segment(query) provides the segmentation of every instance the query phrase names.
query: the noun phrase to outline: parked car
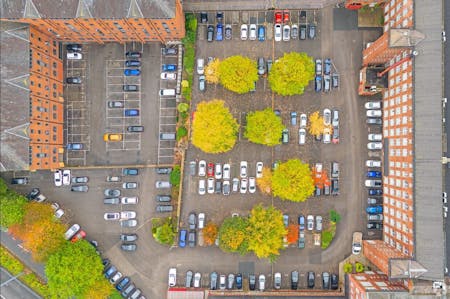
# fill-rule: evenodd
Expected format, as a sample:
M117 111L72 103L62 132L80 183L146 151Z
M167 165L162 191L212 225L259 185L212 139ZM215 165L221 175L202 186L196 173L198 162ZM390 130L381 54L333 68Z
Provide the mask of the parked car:
M132 51L128 51L125 56L127 57L125 58L139 58L141 57L141 53L140 52Z
M170 202L171 200L171 195L156 195L155 199L156 199L157 202Z
M124 298L128 298L129 295L136 290L136 286L132 283L130 284L126 287L124 289L121 293L122 297Z
M225 26L225 39L227 40L231 40L232 38L232 26L228 24L228 25Z
M121 204L137 204L139 199L137 198L139 197L133 196L131 197L122 197L121 200Z
M257 28L256 24L250 24L249 29L249 40L256 40L257 36Z
M198 176L202 177L206 176L206 162L205 160L201 160L199 161Z
M133 233L131 234L122 233L120 236L120 240L124 242L132 242L137 241L138 237L138 235Z
M137 220L135 219L129 219L125 220L121 220L120 223L121 227L136 227L137 225Z
M111 198L104 198L104 204L118 204L120 203L120 199L117 197L113 197Z
M307 287L310 288L314 288L315 282L315 273L311 271L309 271L307 275Z
M128 117L132 117L139 116L139 109L125 109L124 112L124 116Z
M332 82L332 88L338 88L339 86L339 75L337 73L333 73L331 78Z
M66 240L70 240L81 228L79 224L74 224L65 232L64 236Z
M36 199L38 195L42 194L40 193L40 189L38 188L34 188L26 195L27 199L32 200Z
M241 180L240 187L240 193L243 194L247 193L248 184L248 180L246 178L242 178Z
M367 228L370 229L375 229L379 230L382 229L382 223L374 222L368 222L367 224Z
M283 26L283 41L289 41L290 39L290 26L286 24L286 25Z
M367 177L380 178L381 178L382 174L381 171L368 171L366 175Z
M232 192L238 192L239 188L239 179L237 178L233 178L232 185Z
M212 290L216 290L217 288L217 284L218 276L217 272L212 272L210 275L210 289Z
M298 246L298 248L302 249L305 248L305 237L304 230L301 230L300 232L299 230Z
M369 198L367 199L368 205L374 205L378 204L378 200L375 198Z
M105 278L110 279L113 275L117 273L117 268L113 265L111 265L105 269L104 274Z
M195 230L196 228L196 223L197 217L195 213L193 212L191 212L188 217L188 222L190 231L191 230Z
M367 160L366 162L366 166L368 167L372 167L375 168L381 167L381 161L377 160Z
M258 71L258 75L264 75L266 71L265 67L265 62L263 57L259 57L257 63Z
M209 194L213 194L215 190L213 189L215 188L214 183L215 183L214 178L210 177L209 179L208 177L207 184L207 193Z
M316 59L315 62L315 69L316 75L322 75L322 60L320 59Z
M264 291L265 289L265 275L261 274L259 276L258 282L259 280L259 291Z
M269 74L272 67L273 62L272 59L267 59L267 73Z
M123 175L127 176L127 175L131 176L138 175L139 173L138 169L136 168L124 168L122 172Z
M331 143L331 131L330 127L325 127L323 133L323 142L324 144L328 144Z
M248 189L249 193L255 193L256 191L256 181L255 177L249 177L248 180Z
M115 287L118 291L120 291L126 287L131 281L129 277L122 277L121 280L119 280Z
M281 287L281 281L282 277L280 272L276 272L274 275L274 288L276 289L280 289Z
M382 119L380 118L367 118L366 121L367 124L372 125L382 125Z
M338 179L332 179L331 182L331 194L334 195L339 195L340 191L339 190L339 183Z
M118 189L105 189L104 191L104 195L110 197L117 197L121 195L121 191Z
M82 58L82 54L80 53L72 52L68 52L67 55L67 59L70 60L81 60Z
M305 40L307 35L307 26L305 25L300 25L300 34L299 36L300 40Z
M173 210L173 206L171 205L157 205L156 210L156 211L161 213L168 212L172 212Z
M368 192L369 195L379 196L383 194L383 191L380 189L369 189Z
M377 206L370 206L366 208L366 213L371 214L382 214L383 212L383 206L379 205L375 205Z
M199 76L199 90L201 91L205 91L206 89L206 77L204 75L200 75L202 76Z
M208 163L207 168L207 176L210 177L214 177L214 167L215 167L214 163Z
M383 215L381 214L368 214L367 216L367 220L370 221L382 221L383 219Z
M161 80L176 80L177 76L177 74L172 72L162 72L160 76Z
M297 39L298 35L298 26L297 24L293 24L291 30L291 38L293 39Z
M381 109L381 101L370 101L365 103L365 109Z
M241 161L240 164L240 174L241 178L246 178L247 176L247 167L248 165L246 161Z
M263 172L263 162L257 162L256 165L256 176L257 178L261 178L263 175L262 170Z
M125 66L128 67L137 67L141 66L141 62L138 60L128 60L125 62Z
M28 178L26 177L15 177L17 178L12 178L11 180L11 184L16 185L24 185L28 184Z
M282 40L282 25L278 23L274 25L274 38L276 42L278 42Z
M331 89L331 79L330 75L324 75L323 78L323 86L324 84L323 88L324 92L329 92Z
M74 185L76 186L72 186L71 189L72 192L88 192L89 188L87 185Z
M326 75L330 75L331 73L331 69L332 65L331 64L331 60L330 58L326 58L324 61L324 74Z
M138 69L125 69L124 71L124 75L127 76L140 76L140 70Z
M298 271L292 271L291 274L291 289L293 290L297 290L298 286L298 281L299 275Z
M331 288L332 290L336 290L338 289L339 281L338 275L334 274L331 274Z
M214 175L215 179L222 179L222 167L221 163L217 163L215 164Z
M274 17L275 23L282 23L283 21L283 12L281 11L275 11L274 13Z
M155 185L157 189L170 188L171 186L170 182L168 181L156 181Z
M125 189L136 189L138 187L138 183L136 182L125 182L122 184L122 188Z
M168 47L170 48L165 47L160 50L162 50L162 54L165 55L177 55L178 53L178 49L174 47L175 48Z
M255 290L256 288L256 276L253 274L249 274L248 276L249 286L249 290Z
M382 148L382 143L380 142L370 142L367 144L367 148L370 150L381 150Z
M177 70L177 65L173 64L163 64L162 67L162 71L165 72L172 72Z
M383 136L381 135L383 134L368 134L368 140L371 141L381 141Z
M314 39L316 35L316 25L311 24L309 25L308 38L310 39Z
M194 231L189 231L188 234L188 244L190 248L191 246L191 248L196 246L196 232Z
M214 26L210 25L208 25L207 30L207 40L208 42L212 42L214 38Z
M104 219L107 220L119 220L120 218L120 213L116 212L117 213L113 213L107 212L108 213L104 213Z
M219 283L219 289L221 290L225 290L226 288L226 276L222 274L221 276L220 274Z
M206 181L204 179L200 179L199 181L198 190L199 195L204 195L206 192Z
M228 279L227 286L228 289L233 289L234 285L235 275L231 273L231 274L228 275Z
M183 230L185 229L181 230L180 231L178 245L179 243L179 247L184 248L186 245L187 234L187 230Z
M82 45L80 44L67 44L66 46L66 50L69 52L81 52L82 50Z
M82 81L81 77L75 76L77 77L67 77L66 79L66 83L71 84L81 84L82 82Z
M240 36L241 40L247 40L248 38L248 25L246 24L242 24L241 27L240 33L241 32Z
M369 117L382 117L382 110L367 110L366 112L366 116Z
M307 230L312 231L314 228L314 216L312 215L308 215L307 218Z
M317 217L316 215L316 231L321 232L322 230L322 218L319 214Z
M125 243L121 244L121 249L124 251L136 251L137 249L137 245L134 243Z
M299 215L298 220L299 227L300 231L303 230L305 230L305 217L303 215Z
M84 149L84 145L81 143L68 143L66 147L68 151L69 150L82 150Z
M316 92L320 92L322 89L322 76L320 75L316 75L315 78L315 90Z
M327 272L323 272L322 275L322 288L325 289L329 289L330 287L330 274Z
M287 129L283 129L282 132L282 136L281 140L283 144L288 144L289 142L289 130Z
M297 124L297 112L293 111L294 112L290 112L290 121L292 126L296 126Z
M265 26L263 25L259 25L258 30L258 40L262 42L263 41L265 41Z

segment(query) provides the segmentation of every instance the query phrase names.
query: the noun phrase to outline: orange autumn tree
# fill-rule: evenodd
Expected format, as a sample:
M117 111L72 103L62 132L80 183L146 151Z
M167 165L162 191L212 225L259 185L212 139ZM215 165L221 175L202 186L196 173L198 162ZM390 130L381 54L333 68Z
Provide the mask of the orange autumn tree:
M288 230L287 237L287 242L290 244L296 244L297 240L298 242L299 233L299 229L298 225L292 224L290 224L287 229Z
M209 246L213 245L214 244L218 234L218 226L214 223L209 221L203 229L204 240L206 245Z
M270 195L272 191L272 170L268 167L264 167L262 173L262 177L256 179L257 185L262 193L268 195Z

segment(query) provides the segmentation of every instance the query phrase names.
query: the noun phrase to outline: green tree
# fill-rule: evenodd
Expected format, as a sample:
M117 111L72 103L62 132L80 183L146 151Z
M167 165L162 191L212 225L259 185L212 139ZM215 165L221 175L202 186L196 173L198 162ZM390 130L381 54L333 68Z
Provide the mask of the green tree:
M155 240L159 243L165 245L172 245L176 234L174 230L174 227L172 223L172 219L171 217L167 217L167 218L158 219L154 219L152 222L152 233Z
M183 137L187 136L188 131L187 131L186 127L182 126L181 126L177 129L176 136L176 140L178 141L182 139Z
M221 153L226 152L232 149L236 142L239 126L236 120L232 115L222 100L214 100L207 102L202 102L198 104L193 121L192 130L192 144L207 153Z
M246 129L244 135L247 138L252 142L269 146L273 146L281 144L280 136L281 138L282 130L286 128L282 123L281 118L276 115L270 108L266 108L268 109L252 112L247 115L247 122Z
M177 186L179 186L180 182L181 172L180 167L179 165L175 165L173 169L170 174L169 180L172 185L176 187Z
M314 193L314 183L309 165L297 159L292 159L280 164L274 171L272 179L272 191L274 196L278 196L283 200L288 200L298 202L304 201Z
M355 265L355 270L358 274L359 273L363 272L365 267L364 266L364 265L358 262L356 262Z
M220 83L227 89L231 91L235 92L239 94L243 94L250 91L254 88L254 84L258 79L257 68L256 61L242 56L232 56L223 60L220 64L218 69L219 79Z
M227 217L224 221L219 230L219 246L223 251L228 252L237 252L244 256L248 251L248 240L247 235L248 219L241 217Z
M187 112L189 109L189 104L185 103L180 103L179 105L178 103L177 109L180 113Z
M353 265L350 263L345 263L343 267L344 272L347 273L352 273L353 269Z
M287 235L287 231L284 226L282 212L273 207L264 208L262 205L258 205L252 208L248 222L247 234L248 236L248 249L253 251L258 258L272 258L279 255L279 251L284 248L283 243L283 237Z
M85 298L85 294L98 283L104 280L102 273L103 267L100 256L96 252L93 246L84 240L73 243L68 242L57 252L49 257L45 270L48 281L49 292L52 298Z
M7 228L14 224L19 224L23 222L25 211L24 209L27 202L27 199L13 191L8 189L3 179L0 179L0 226Z
M273 65L269 74L269 83L272 91L283 96L300 95L304 93L305 88L314 77L315 71L315 67L313 59L305 53L290 52L292 53L285 53L283 57L277 60Z
M330 213L330 220L335 223L339 223L341 219L341 216L338 212L334 210L330 210L329 215Z

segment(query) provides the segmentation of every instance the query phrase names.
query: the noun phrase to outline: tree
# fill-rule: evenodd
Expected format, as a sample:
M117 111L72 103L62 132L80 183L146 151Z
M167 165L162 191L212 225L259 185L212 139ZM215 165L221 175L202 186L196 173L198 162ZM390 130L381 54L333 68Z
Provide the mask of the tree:
M323 133L325 126L324 122L323 117L320 116L318 110L310 115L309 120L310 125L309 126L309 133L312 135L319 136Z
M73 243L69 242L49 258L45 268L45 272L48 279L49 292L52 298L86 298L85 294L100 281L105 281L102 274L103 268L100 256L96 252L93 246L84 240Z
M94 284L91 288L89 288L85 295L85 298L94 299L98 299L111 298L113 297L109 297L114 290L112 286L107 280L103 279L96 282Z
M154 219L152 222L152 234L155 240L159 243L165 245L172 245L174 241L176 234L174 230L174 227L172 223L172 218L170 217L166 217L168 218L158 219Z
M44 204L33 201L24 205L24 211L23 222L10 227L10 233L21 240L25 240L27 233L35 223L43 221L47 221L52 222L54 221L54 217L53 210L49 204Z
M203 229L204 239L206 245L209 246L213 245L214 244L218 234L218 227L215 223L211 222L208 222Z
M172 170L169 177L169 180L172 185L176 187L179 186L181 177L181 172L180 167L179 165L175 165Z
M353 271L353 265L350 263L348 262L344 264L343 269L345 273L352 273Z
M314 183L309 166L308 164L304 163L297 159L292 159L280 164L274 171L272 179L272 191L274 196L278 196L283 200L289 200L297 202L301 202L313 194L314 190Z
M364 265L359 262L356 262L355 265L355 270L358 274L359 273L363 272L365 267L364 266Z
M262 205L256 205L252 210L248 222L247 234L248 236L248 250L252 250L258 258L272 258L279 255L279 250L284 249L283 238L288 233L284 226L282 212L273 207L264 208Z
M330 210L329 215L330 213L330 220L335 223L339 223L341 219L341 216L338 212L334 210Z
M198 104L193 121L192 130L192 144L207 153L221 153L226 152L232 149L236 142L239 126L236 120L232 115L222 100L214 100L207 102L202 102Z
M290 244L296 244L297 240L298 242L299 234L299 226L295 224L290 224L287 229L288 229L287 236L287 242Z
M0 226L7 228L13 225L22 223L24 216L25 211L24 209L27 199L13 191L8 189L3 179L0 179Z
M244 256L248 251L248 245L247 234L248 220L242 217L227 217L224 221L219 230L219 246L223 251L228 252L237 252Z
M240 56L231 56L222 61L219 66L219 80L222 85L227 89L231 91L235 92L239 94L243 94L250 91L254 88L254 84L258 79L257 68L256 61L250 59L246 57Z
M270 168L268 167L264 167L262 173L262 177L256 179L257 186L258 186L261 193L268 195L270 195L272 191L272 172Z
M299 95L303 94L305 88L314 77L315 71L315 67L313 59L305 53L290 52L292 53L286 53L274 63L270 71L268 80L272 91L283 96Z
M185 103L181 103L179 104L178 104L177 108L178 112L183 113L188 111L189 109L189 104Z
M273 146L281 144L280 136L281 138L282 130L286 128L282 123L282 119L274 113L271 108L264 109L266 110L252 112L247 115L247 122L246 129L244 135L247 138L252 142L269 146Z
M216 58L215 59L207 64L205 68L205 74L206 80L208 83L212 83L215 84L219 83L219 72L220 60Z

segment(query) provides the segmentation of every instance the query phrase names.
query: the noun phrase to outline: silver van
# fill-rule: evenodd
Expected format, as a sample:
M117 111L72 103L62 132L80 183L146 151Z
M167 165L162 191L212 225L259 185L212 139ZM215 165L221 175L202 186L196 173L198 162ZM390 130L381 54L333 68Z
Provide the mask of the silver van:
M176 133L160 133L160 140L175 140L176 138Z
M159 95L162 96L175 96L176 92L175 89L160 89Z
M339 163L337 162L332 162L331 165L331 177L334 178L338 178L339 176Z

